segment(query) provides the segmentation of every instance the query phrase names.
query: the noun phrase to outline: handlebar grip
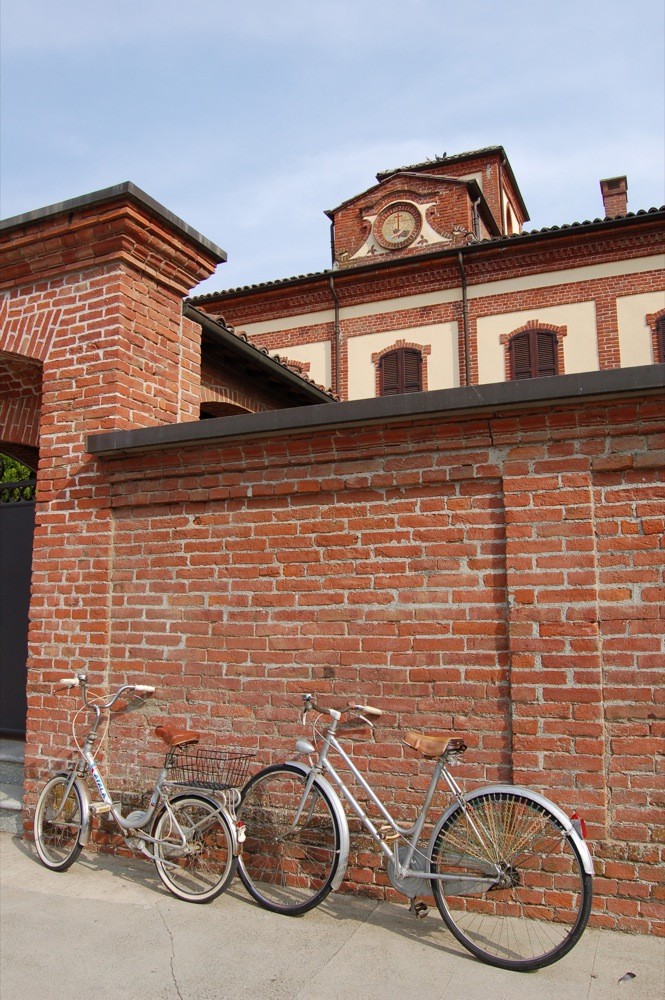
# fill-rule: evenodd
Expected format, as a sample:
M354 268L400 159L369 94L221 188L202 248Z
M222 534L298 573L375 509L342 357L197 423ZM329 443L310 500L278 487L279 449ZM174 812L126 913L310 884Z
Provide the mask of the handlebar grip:
M138 684L133 686L134 690L138 692L149 693L154 693L156 689L154 686L144 685Z
M78 677L72 678L63 678L59 680L58 685L59 686L71 688L74 687L78 687L80 683Z
M376 718L380 717L383 714L381 710L368 705L355 704L350 702L348 707L357 710L364 715Z

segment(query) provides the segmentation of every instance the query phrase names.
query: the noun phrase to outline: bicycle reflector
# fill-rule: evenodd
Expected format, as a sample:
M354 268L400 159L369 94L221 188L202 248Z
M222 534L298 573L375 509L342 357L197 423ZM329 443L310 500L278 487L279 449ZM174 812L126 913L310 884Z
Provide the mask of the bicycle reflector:
M583 818L580 817L576 810L569 816L573 826L580 837L585 840L587 835L586 824Z

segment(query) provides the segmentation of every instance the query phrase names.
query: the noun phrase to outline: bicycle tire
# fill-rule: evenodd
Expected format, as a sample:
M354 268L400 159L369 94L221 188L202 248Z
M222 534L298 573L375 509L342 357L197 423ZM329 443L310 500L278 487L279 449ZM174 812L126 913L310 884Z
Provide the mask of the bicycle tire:
M52 871L65 871L75 862L82 850L80 839L84 823L83 808L83 798L75 781L64 798L69 779L69 775L56 775L48 781L42 790L37 803L33 825L36 850L42 863Z
M340 861L340 833L334 807L326 790L315 781L296 828L291 830L292 820L301 801L307 777L299 768L288 764L277 764L262 770L249 781L243 791L237 817L246 823L247 834L238 866L239 877L250 895L263 907L273 912L294 916L300 915L319 905L330 892Z
M154 845L154 860L159 877L172 894L183 901L205 904L215 899L227 888L235 873L237 863L233 851L234 844L229 821L216 803L204 797L190 794L177 797L170 801L171 813L167 808L158 813L151 832L157 841ZM178 827L185 833L188 843L184 849Z
M558 818L540 801L522 789L489 792L471 797L466 806L485 843L481 842L461 806L442 819L434 835L430 861L432 871L458 874L454 880L432 880L433 894L442 917L450 931L464 947L487 964L514 971L534 971L558 961L576 944L586 927L592 902L592 878L585 870L579 849ZM465 882L465 877L488 877L485 884Z

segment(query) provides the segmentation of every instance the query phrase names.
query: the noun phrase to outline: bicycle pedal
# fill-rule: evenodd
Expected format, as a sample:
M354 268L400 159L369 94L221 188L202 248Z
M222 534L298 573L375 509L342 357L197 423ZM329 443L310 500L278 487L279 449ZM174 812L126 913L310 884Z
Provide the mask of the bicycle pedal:
M427 905L422 901L417 901L411 898L409 906L409 912L419 919L423 919L428 915L429 909Z
M384 842L388 842L395 841L399 839L399 833L395 832L391 826L387 825L383 825L378 829L379 834Z
M95 815L99 815L111 812L112 807L110 804L102 802L96 802L90 804L90 811Z

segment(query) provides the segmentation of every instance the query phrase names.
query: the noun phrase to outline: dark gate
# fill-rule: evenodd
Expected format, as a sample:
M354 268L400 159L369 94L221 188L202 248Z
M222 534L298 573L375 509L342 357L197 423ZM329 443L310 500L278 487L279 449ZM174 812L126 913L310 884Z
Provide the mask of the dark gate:
M25 736L28 632L31 573L35 510L35 481L27 480L19 483L0 483L0 733L20 737Z

